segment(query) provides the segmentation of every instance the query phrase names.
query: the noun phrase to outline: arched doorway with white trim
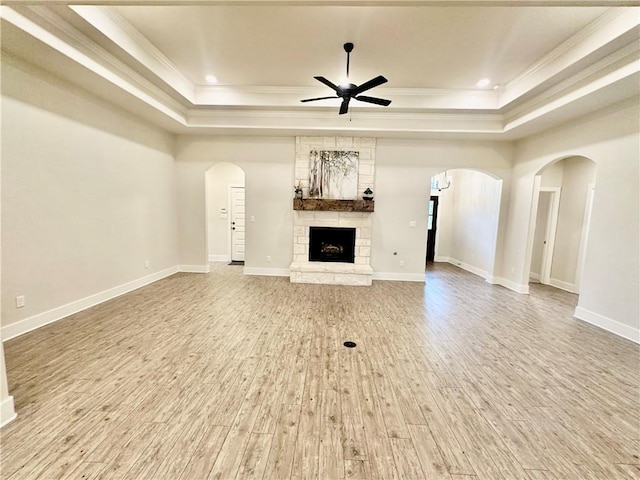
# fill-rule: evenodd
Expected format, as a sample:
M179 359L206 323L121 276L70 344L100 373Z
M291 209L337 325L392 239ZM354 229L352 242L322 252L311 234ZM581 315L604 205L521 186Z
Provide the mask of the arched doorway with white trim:
M590 159L582 156L569 156L551 162L537 172L534 178L534 189L531 216L532 224L530 246L529 282L545 284L577 294L580 292L580 282L586 248L597 173L597 164Z
M208 262L222 262L243 264L245 249L245 172L238 166L232 163L220 162L209 168L205 173L206 220L207 254Z

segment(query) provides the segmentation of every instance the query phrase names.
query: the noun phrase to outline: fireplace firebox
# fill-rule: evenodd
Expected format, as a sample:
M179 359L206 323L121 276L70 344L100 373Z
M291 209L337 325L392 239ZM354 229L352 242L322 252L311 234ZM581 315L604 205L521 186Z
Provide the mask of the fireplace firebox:
M309 234L309 261L322 262L333 262L354 263L356 228L322 227L310 227Z

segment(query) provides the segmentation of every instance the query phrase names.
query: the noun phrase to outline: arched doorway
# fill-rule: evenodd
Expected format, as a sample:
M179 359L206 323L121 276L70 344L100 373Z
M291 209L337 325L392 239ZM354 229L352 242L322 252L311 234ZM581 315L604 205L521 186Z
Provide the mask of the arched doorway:
M534 188L534 200L532 208L532 218L533 222L529 282L546 284L574 293L579 293L581 276L596 178L597 164L590 159L580 156L572 156L560 159L550 163L536 173Z
M502 180L484 171L460 168L443 172L431 178L431 192L427 223L427 261L448 262L461 267L485 278L492 277L494 273L498 228L502 190Z
M205 172L207 256L209 262L229 262L241 264L244 262L245 246L245 172L235 164L222 162L214 165Z

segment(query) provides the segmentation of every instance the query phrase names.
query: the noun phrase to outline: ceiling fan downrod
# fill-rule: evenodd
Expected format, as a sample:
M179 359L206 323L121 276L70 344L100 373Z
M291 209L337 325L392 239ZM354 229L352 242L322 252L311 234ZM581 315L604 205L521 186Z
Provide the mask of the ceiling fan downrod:
M353 43L347 42L349 43L345 43L343 47L347 55L346 76L348 80L349 78L349 72L350 58L350 54L354 47Z

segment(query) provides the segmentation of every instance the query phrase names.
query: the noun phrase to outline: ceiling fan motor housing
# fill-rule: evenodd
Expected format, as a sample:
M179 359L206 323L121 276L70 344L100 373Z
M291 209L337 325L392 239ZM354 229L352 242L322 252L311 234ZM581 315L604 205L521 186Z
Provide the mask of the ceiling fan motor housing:
M346 85L342 85L338 86L337 95L337 96L342 97L349 97L351 96L351 92L358 87L354 84L349 83L351 84Z

